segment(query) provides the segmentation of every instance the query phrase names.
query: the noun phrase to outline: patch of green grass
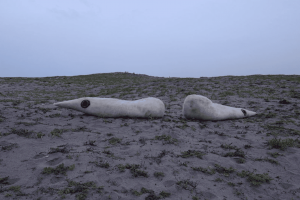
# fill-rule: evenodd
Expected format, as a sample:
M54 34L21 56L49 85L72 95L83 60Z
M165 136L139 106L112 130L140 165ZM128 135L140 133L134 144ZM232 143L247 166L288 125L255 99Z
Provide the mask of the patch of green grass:
M277 158L278 156L282 156L282 154L280 154L277 152L272 153L268 152L268 154L272 156L273 158Z
M121 172L123 172L126 170L124 169L129 169L133 177L140 177L138 176L148 177L148 173L142 170L139 170L140 166L141 165L134 164L130 164L122 165L124 164L120 164L116 166L119 168L117 169Z
M270 113L265 114L265 118L274 118L278 115L275 113L268 112Z
M37 138L41 138L46 135L41 132L38 133L37 134Z
M240 164L245 163L247 161L243 158L237 158L236 162Z
M74 170L75 166L75 164L68 166L66 166L65 168L64 163L61 164L55 168L49 167L45 167L43 170L42 174L49 174L54 173L56 175L61 174L66 175L66 172L70 170L72 170L70 171Z
M245 154L244 151L240 150L242 149L238 149L234 152L229 152L224 155L224 157L238 157L245 158Z
M189 150L187 151L181 152L181 155L179 155L180 157L185 158L196 156L198 158L202 159L202 156L207 154L204 153L199 151L193 150Z
M84 145L96 146L95 142L97 141L93 140L90 140L86 142L85 141Z
M300 93L296 91L293 89L291 89L289 93L291 94L289 95L293 98L296 98L300 99Z
M213 181L218 182L223 182L224 180L220 178L217 178Z
M236 146L231 145L232 143L229 144L221 144L221 148L226 149L235 149L235 150L239 148Z
M16 124L18 125L22 124L26 126L32 126L38 124L35 122L36 123L22 122L18 122Z
M6 151L12 150L13 148L17 148L18 146L18 144L16 143L12 143L5 145L1 145L1 150ZM1 180L0 178L0 182L1 184Z
M236 95L235 94L235 93L230 91L227 91L219 93L219 97L223 97Z
M230 182L228 182L227 184L232 187L233 187L237 184Z
M131 190L131 193L136 196L139 196L146 193L154 194L154 191L152 190L147 189L143 187L139 190L141 191L139 192L136 190Z
M109 139L109 143L112 145L114 145L121 142L122 139L120 139L116 137L113 137Z
M9 133L6 133L6 135L13 134L17 134L19 136L28 138L35 132L30 131L26 129L15 129L13 127Z
M119 171L121 172L125 172L126 167L124 166L126 165L120 164L118 165L117 166Z
M179 121L183 124L179 125L176 125L176 127L182 129L183 130L188 127L189 127L189 126L186 121L183 120Z
M77 200L85 200L87 197L88 192L91 190L96 190L97 193L102 193L103 187L104 186L97 187L96 183L92 181L83 183L80 183L73 181L68 180L68 186L65 188L59 191L59 195L63 198L65 198L64 194L76 194L75 196Z
M219 173L223 174L227 176L231 173L232 173L236 170L234 168L230 167L229 168L223 167L217 164L214 165L215 169L214 170Z
M135 171L138 171L136 170L140 168L140 165L134 164L126 164L125 167L126 169L130 169L130 170L133 174L134 178L135 177L137 176L134 176L139 174L135 174Z
M8 180L9 178L9 176L2 178L0 178L0 184L9 184Z
M7 193L6 192L5 197L11 197L13 195L9 193Z
M61 137L61 136L63 133L69 131L66 129L59 129L55 128L55 129L50 132L50 133L52 136Z
M44 114L52 110L52 108L42 108L38 107L37 109L41 110Z
M47 117L53 118L60 117L62 115L59 113L54 113L56 114L52 114Z
M148 173L145 171L134 168L131 168L130 171L133 177L140 177L138 176L148 177Z
M112 152L108 150L104 150L103 153L105 154L109 157L114 157L114 153L112 153Z
M74 129L70 129L74 132L83 132L89 130L84 126L80 126Z
M189 180L190 179L186 179L186 180L179 181L175 184L181 187L186 190L192 191L196 189L197 185L197 183Z
M17 100L13 100L12 104L14 105L12 106L16 106L25 101Z
M155 136L155 140L163 140L164 142L164 144L177 144L178 142L178 140L174 138L173 139L170 135L166 135L164 134L160 136Z
M162 198L166 198L170 196L172 194L164 191L161 191L159 194Z
M270 149L274 148L276 149L285 150L289 147L292 147L298 145L296 144L300 144L298 139L295 140L291 138L283 139L274 138L272 139L268 141L267 140L267 145L271 146L270 147Z
M249 181L252 186L259 186L264 183L268 183L272 180L274 180L270 177L269 177L268 173L258 174L254 174L253 172L245 171L243 170L242 172L238 172L237 175L243 178L246 177L247 177L247 181Z
M91 162L89 163L93 163L97 166L103 168L109 168L110 166L111 165L107 162Z
M166 175L162 172L154 172L154 177L158 178L163 177Z
M20 192L21 186L12 186L7 189L10 191L12 191L16 193Z
M206 168L200 167L191 167L193 170L202 172L207 174L212 175L216 173L215 169L209 168L211 167Z
M68 145L60 145L55 148L52 148L51 146L49 153L50 154L59 152L62 153L69 153L70 152L70 148L69 150Z
M247 144L248 145L244 145L244 148L247 149L252 148L252 146Z
M256 158L255 161L263 161L278 165L279 164L278 161L268 158Z

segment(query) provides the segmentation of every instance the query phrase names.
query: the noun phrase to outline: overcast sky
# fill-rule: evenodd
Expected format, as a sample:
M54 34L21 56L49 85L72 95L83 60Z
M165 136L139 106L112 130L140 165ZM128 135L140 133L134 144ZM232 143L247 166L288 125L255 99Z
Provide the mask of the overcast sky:
M0 77L39 77L68 75L66 76L113 72L127 72L167 77L190 77L235 75L270 74L300 74L300 0L294 0L0 0Z

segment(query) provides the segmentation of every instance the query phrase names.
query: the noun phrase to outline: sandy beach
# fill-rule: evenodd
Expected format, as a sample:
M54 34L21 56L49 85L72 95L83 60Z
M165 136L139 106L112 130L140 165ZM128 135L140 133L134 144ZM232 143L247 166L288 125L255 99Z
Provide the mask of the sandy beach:
M245 199L252 200L271 200L278 199L295 200L300 198L300 75L268 75L179 78L174 77L166 78L128 73L108 73L66 77L66 76L38 78L0 78L0 199L33 199L37 200L60 199L104 199L120 200L143 199L202 200L206 199L225 200ZM81 97L104 97L133 100L149 97L157 97L165 103L166 111L163 118L102 118L82 113L74 110L56 107L53 103ZM199 94L207 97L216 103L258 112L254 117L234 120L212 121L186 120L182 114L182 103L188 94Z

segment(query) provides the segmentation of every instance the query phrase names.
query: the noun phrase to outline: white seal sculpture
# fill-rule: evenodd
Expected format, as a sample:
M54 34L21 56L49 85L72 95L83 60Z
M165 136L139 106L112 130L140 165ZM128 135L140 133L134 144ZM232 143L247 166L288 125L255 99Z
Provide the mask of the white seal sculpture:
M186 97L186 98L183 105L183 113L186 118L204 120L208 120L215 121L219 120L236 119L248 117L252 116L256 114L256 112L251 111L241 108L236 108L214 103L211 100L204 96L200 95L190 95Z
M54 103L54 105L60 107L73 109L79 111L92 115L103 117L112 117L110 118L119 117L129 117L138 118L159 117L163 117L165 110L165 106L163 102L159 99L151 97L146 98L138 100L131 101L112 98L83 97L83 98L76 99L62 102Z

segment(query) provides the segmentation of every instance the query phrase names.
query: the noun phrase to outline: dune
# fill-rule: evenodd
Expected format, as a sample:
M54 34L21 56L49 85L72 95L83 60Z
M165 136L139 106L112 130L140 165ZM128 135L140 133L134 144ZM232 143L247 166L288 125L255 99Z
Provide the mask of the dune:
M139 199L190 199L194 200L207 199L265 199L300 199L300 86L300 75L265 75L186 78L167 78L127 73L108 73L66 77L24 78L0 78L0 199L120 199L124 200ZM165 114L162 118L103 118L73 110L54 106L54 103L83 97L117 98L127 100L136 100L153 96L163 101L166 109ZM192 94L203 95L218 104L255 111L257 115L247 118L218 121L204 121L184 118L182 108L185 97Z

